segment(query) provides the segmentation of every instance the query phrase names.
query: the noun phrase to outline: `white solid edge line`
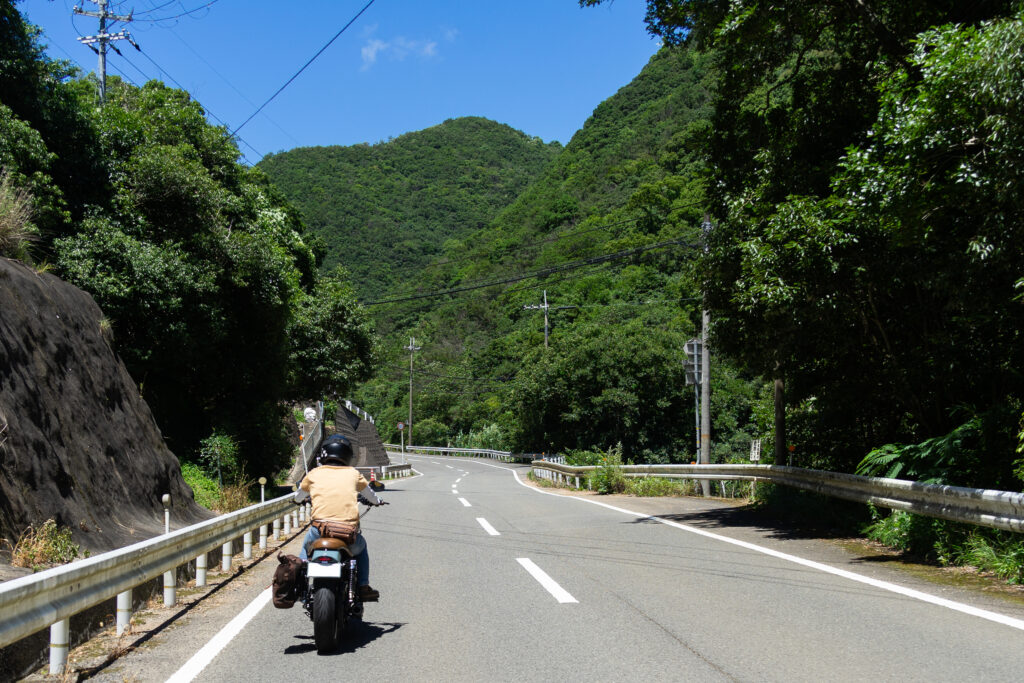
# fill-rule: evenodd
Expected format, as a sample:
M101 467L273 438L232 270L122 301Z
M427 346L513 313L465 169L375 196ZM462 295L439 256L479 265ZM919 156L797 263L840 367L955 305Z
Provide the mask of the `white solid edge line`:
M564 604L569 603L578 603L578 601L545 572L532 561L528 558L517 558L517 562L520 564L560 603Z
M481 517L476 519L478 522L489 535L496 536L501 534L484 518Z
M466 507L471 507L471 504L465 498L461 497L460 496L459 501Z
M193 680L224 648L265 605L270 602L273 590L269 587L263 591L226 625L176 672L168 679L166 683L186 683Z
M820 571L861 583L927 603L946 608L1024 631L1024 620L939 597L913 589L862 575L846 570L717 534L701 529L669 520L629 510L591 499L568 496L538 489L522 482L515 470L487 463L475 462L474 464L487 466L511 472L520 485L537 493L596 505L641 519L653 521L708 538L720 541Z

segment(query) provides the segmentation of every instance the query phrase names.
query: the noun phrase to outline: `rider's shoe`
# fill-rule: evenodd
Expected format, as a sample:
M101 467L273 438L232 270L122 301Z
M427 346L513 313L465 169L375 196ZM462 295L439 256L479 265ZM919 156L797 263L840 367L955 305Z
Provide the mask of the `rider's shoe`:
M368 585L358 586L358 593L359 599L363 602L376 602L379 598L379 592Z

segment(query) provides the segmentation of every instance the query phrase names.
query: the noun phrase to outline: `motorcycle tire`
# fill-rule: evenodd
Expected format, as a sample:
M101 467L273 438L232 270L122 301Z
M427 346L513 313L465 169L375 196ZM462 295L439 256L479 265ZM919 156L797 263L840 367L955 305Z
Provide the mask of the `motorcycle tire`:
M324 586L314 589L312 617L314 628L314 641L318 654L330 654L337 648L339 632L336 605L337 596L330 587Z

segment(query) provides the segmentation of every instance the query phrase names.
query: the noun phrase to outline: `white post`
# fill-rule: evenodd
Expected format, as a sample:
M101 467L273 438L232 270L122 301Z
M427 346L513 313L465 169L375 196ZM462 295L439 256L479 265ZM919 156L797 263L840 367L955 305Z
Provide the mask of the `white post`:
M165 606L173 606L176 602L176 568L173 568L163 573L163 600ZM165 510L165 534L169 533L169 514L170 498L169 494L163 494L162 500Z
M232 545L232 541L228 541L222 545L222 561L221 565L222 571L230 572L233 552Z
M54 675L63 674L65 670L69 647L69 619L64 619L53 624L50 628L50 647L49 674Z
M196 557L196 579L195 583L196 587L203 587L207 585L207 564L208 556L206 552Z
M163 575L163 599L165 607L173 606L176 602L176 569L167 570Z
M119 636L123 634L130 624L132 609L132 589L126 591L118 594L116 600L116 634Z

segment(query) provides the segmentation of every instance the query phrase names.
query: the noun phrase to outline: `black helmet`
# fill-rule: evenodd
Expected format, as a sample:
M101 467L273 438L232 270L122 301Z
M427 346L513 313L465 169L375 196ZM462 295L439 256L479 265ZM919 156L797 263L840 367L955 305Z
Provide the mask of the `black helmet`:
M353 456L353 450L350 442L346 437L339 435L333 435L323 446L319 460L319 464L326 464L333 463L347 466L351 464Z

